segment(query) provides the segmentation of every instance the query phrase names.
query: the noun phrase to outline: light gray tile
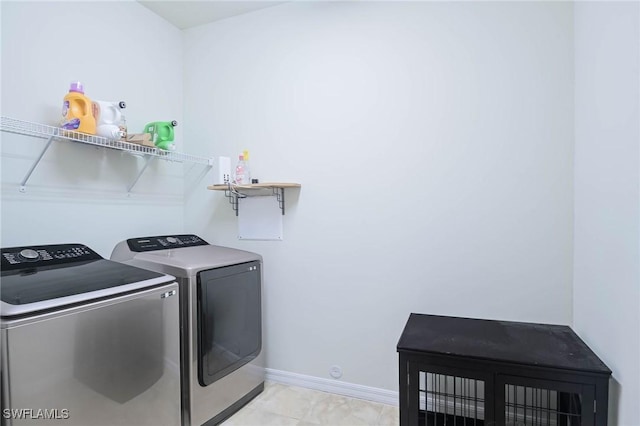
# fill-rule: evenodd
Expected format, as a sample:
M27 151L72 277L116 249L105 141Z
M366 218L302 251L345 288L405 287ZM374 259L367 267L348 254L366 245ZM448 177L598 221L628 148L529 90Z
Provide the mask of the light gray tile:
M273 413L297 419L302 419L311 409L315 404L330 396L330 394L297 387L286 387L271 398L267 399L262 399L260 403L256 407Z
M374 402L351 398L349 398L349 404L353 411L353 416L360 419L364 421L369 425L373 425L379 418L385 405Z
M259 394L254 400L262 401L269 400L276 398L279 393L284 390L289 389L289 386L278 383L269 382L265 382L265 387L262 393Z
M228 426L267 426L271 425L284 426L294 426L298 424L299 420L290 417L284 416L264 410L249 408L247 407L239 412L221 425Z
M397 407L372 402L319 391L275 383L266 382L264 391L237 413L225 422L223 426L247 426L278 425L286 426L290 425L305 426L350 426L367 425L398 426L399 412Z
M384 405L377 423L378 426L399 426L399 408L396 406Z
M330 395L329 397L319 401L313 405L309 413L302 418L302 420L313 424L330 425L341 426L372 425L376 423L382 411L382 405L360 400L337 395Z

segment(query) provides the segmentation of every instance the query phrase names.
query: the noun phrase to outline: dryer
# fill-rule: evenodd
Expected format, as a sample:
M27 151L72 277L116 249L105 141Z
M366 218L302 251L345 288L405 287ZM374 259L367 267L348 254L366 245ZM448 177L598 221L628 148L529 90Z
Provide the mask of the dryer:
M264 362L262 352L263 337L262 330L262 259L260 255L245 251L212 245L195 235L167 235L127 239L117 244L111 255L112 260L177 277L179 287L181 340L182 425L187 426L219 424L264 390Z

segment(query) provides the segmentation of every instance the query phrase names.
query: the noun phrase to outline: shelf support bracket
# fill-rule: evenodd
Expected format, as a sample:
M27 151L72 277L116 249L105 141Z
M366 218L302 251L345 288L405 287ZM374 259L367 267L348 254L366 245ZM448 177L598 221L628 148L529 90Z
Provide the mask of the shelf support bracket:
M282 215L285 215L285 189L283 188L279 188L273 187L272 190L273 195L276 196L280 208L282 212Z
M53 141L54 136L50 136L47 141L43 149L25 176L20 184L19 192L26 192L26 184L34 170L41 160Z
M130 193L133 188L136 184L151 162L152 161L154 157L150 155L146 155L145 158L145 163L144 165L136 177L130 185L128 186L127 191L127 195L130 195Z
M262 194L253 195L245 194L238 192L234 187L233 189L231 183L227 183L224 189L224 194L228 201L231 205L237 216L239 215L239 199L242 198L254 196L275 196L282 214L285 215L285 188L283 187L272 186L254 187L247 186L246 189L251 190L261 190ZM222 190L222 188L215 188L211 187L208 189L213 189ZM271 194L263 192L268 190L271 189Z
M238 216L239 207L238 198L238 194L232 191L231 189L231 185L229 182L228 187L228 189L225 189L224 193L232 207L232 208L235 212L236 216Z

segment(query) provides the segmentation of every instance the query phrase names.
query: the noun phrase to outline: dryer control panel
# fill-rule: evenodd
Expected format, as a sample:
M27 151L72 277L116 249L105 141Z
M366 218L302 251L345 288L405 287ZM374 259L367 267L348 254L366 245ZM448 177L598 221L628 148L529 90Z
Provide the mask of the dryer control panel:
M185 235L174 235L164 236L144 237L129 239L128 238L127 243L131 251L136 252L141 252L161 250L175 248L191 247L194 246L208 245L208 243L196 235L190 234Z
M103 259L102 257L85 245L79 244L64 244L60 245L33 246L23 247L1 248L1 258L2 270L22 269L26 267L36 267L75 262L80 262Z

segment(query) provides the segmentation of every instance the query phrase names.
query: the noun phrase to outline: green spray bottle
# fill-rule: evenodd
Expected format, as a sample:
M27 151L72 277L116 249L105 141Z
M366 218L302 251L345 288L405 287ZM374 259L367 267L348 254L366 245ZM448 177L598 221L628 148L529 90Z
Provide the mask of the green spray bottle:
M148 123L145 127L143 133L147 133L151 134L151 139L156 147L165 150L175 150L175 144L173 143L174 137L174 127L177 126L177 121L174 120L169 122L165 122L161 121Z

